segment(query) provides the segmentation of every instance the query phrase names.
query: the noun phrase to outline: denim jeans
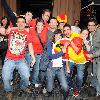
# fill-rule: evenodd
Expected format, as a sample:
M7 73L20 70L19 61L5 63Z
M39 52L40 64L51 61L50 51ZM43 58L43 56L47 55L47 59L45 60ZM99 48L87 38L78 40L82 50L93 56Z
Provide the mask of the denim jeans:
M32 58L29 52L27 51L26 55L25 56L26 61L29 67L30 71L32 71L33 67L31 64L32 60Z
M4 62L4 65L2 71L2 76L4 84L4 89L6 92L13 91L12 84L11 86L11 81L13 78L13 72L15 68L17 69L20 75L21 79L21 84L20 82L21 89L26 89L28 87L29 83L29 76L30 78L29 68L25 60L26 59L18 60L14 60L8 59L6 58Z
M70 82L68 83L71 84L71 87L73 83L70 81L72 81L71 76L72 78L73 68L74 67L76 67L77 71L77 76L75 84L74 82L75 85L71 88L77 88L78 90L79 91L80 91L82 86L84 74L85 65L83 64L76 64L72 62L69 62L70 70L70 74L68 74L68 78Z
M36 54L35 56L36 62L34 66L33 65L33 70L32 83L35 84L39 83L39 69L40 61L42 54L38 54L40 55Z
M53 68L47 68L47 90L48 92L52 92L54 83L55 76L57 76L58 79L62 88L64 91L68 91L68 85L66 81L64 70L65 69L58 67L60 68L55 68L51 67Z
M97 94L99 94L100 96L100 62L98 62L94 60L93 61L93 75L92 82L92 86L96 88L97 92Z
M28 53L25 55L25 58L29 67L30 67L32 59L31 55Z

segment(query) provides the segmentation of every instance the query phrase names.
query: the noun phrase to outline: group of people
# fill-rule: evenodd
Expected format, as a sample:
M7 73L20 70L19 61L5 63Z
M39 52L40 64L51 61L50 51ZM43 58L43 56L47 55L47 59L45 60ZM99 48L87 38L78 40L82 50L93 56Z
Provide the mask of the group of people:
M70 90L73 89L73 96L77 97L79 94L83 85L83 79L85 76L84 72L86 67L85 64L89 60L87 59L85 63L80 63L78 57L78 55L82 56L82 55L86 56L84 58L92 59L90 63L93 63L93 77L91 83L91 84L97 91L97 95L99 98L100 94L100 77L99 73L100 69L99 67L100 63L100 29L97 28L97 22L93 19L89 20L87 27L82 29L79 28L79 21L77 20L76 19L75 26L70 26L67 22L67 17L65 14L61 14L56 17L58 18L52 17L50 17L52 12L47 9L44 9L41 18L34 18L33 20L33 16L31 12L28 12L24 15L16 16L17 20L16 25L16 27L14 27L12 22L7 20L7 17L3 17L1 21L0 28L0 37L6 36L8 45L7 50L5 53L5 61L3 58L2 77L4 85L4 89L6 93L6 96L8 100L12 100L13 87L12 86L11 81L12 81L14 77L13 75L14 69L18 70L18 74L19 73L21 78L20 83L20 89L25 92L32 93L32 92L29 87L30 83L36 88L37 87L41 84L42 86L45 82L45 87L48 93L48 94L52 94L55 76L58 80L61 86L63 97L64 100L67 100ZM40 67L42 56L44 52L44 48L46 50L48 59L49 59L49 62L46 67L46 69L40 76L40 68L42 72L42 70ZM68 42L64 42L61 46L60 50L56 51L55 50L55 43L63 38L66 39L64 38L71 40ZM76 75L78 75L74 84L73 83L71 76L73 75L74 67L76 67L77 71ZM32 74L31 76L30 72L30 67L33 67ZM83 53L84 49L86 52L86 54ZM75 59L73 55L77 55ZM74 61L70 61L69 59L70 58ZM32 77L32 79L30 82L30 77ZM92 70L92 65L91 68Z

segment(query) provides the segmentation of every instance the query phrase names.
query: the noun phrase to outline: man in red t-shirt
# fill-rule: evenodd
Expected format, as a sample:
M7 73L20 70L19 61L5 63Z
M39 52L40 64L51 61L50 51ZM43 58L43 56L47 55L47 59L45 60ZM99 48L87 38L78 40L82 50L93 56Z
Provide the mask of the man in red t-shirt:
M11 81L13 76L13 74L12 74L15 68L17 69L20 75L21 79L21 90L23 90L27 92L28 88L27 88L29 84L29 80L30 74L29 69L25 60L25 53L26 47L28 44L30 54L31 54L33 61L32 59L32 64L36 63L35 62L34 52L33 50L31 38L25 29L25 23L26 25L24 17L20 16L22 17L20 17L17 19L17 23L18 29L14 30L11 30L11 31L8 38L8 46L7 53L5 59L5 60L2 71L2 76L4 84L4 89L7 93L7 100L9 96L9 94L12 98L12 94L13 90L11 85Z
M31 12L26 12L25 16L26 22L26 26L35 28L36 26L36 19L37 21L36 17L35 19L32 18L33 16ZM41 20L42 18L44 22L44 24L48 29L49 25L48 23L50 16L51 13L49 9L44 9L41 16Z

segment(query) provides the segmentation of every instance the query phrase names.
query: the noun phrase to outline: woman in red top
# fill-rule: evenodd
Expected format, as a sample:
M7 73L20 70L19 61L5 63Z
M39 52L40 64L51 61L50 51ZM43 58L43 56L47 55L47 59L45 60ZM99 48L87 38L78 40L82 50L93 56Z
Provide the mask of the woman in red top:
M29 31L32 37L33 43L32 41L34 50L36 61L36 62L34 66L34 70L33 74L34 72L32 82L37 88L39 84L38 85L39 81L39 77L38 79L39 71L39 66L42 53L43 55L43 51L42 43L43 44L44 47L46 43L47 33L48 30L46 26L45 28L44 21L41 19L37 19L36 26L36 28L30 28L30 30ZM43 42L41 43L39 39L37 34L39 34L41 41Z

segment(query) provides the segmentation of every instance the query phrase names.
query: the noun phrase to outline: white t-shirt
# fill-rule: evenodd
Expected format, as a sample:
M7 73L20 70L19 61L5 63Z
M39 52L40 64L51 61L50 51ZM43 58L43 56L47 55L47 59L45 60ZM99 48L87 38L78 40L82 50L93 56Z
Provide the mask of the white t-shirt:
M81 29L79 27L75 26L71 26L71 31L74 32L79 33L80 35Z
M63 67L62 58L62 56L56 59L53 59L52 62L52 67ZM55 54L54 49L54 43L53 46L52 53Z

